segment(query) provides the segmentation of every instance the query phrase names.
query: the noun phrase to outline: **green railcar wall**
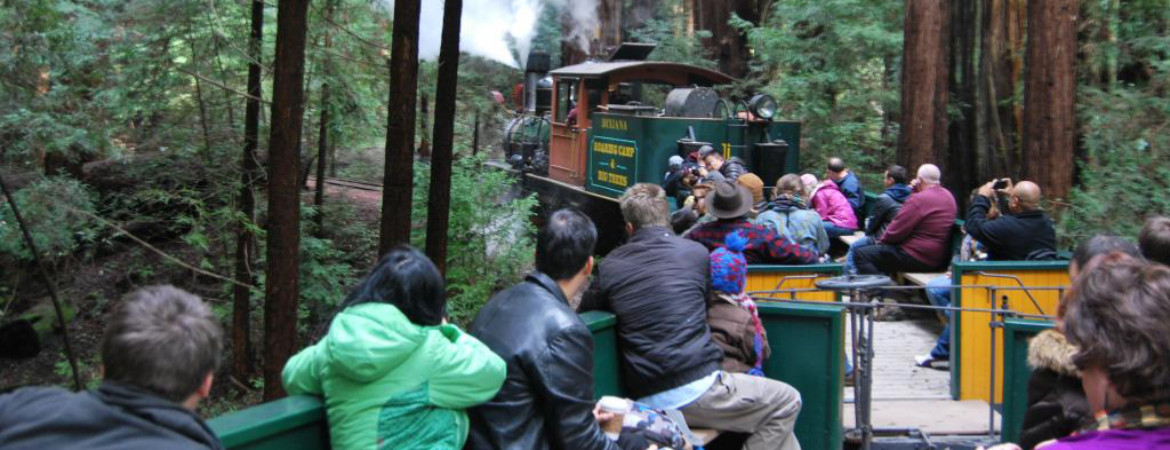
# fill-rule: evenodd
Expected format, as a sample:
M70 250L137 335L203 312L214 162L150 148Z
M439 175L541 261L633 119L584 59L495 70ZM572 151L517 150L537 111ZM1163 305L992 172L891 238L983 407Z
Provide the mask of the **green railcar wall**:
M1030 339L1041 332L1055 326L1054 322L1048 321L1009 319L1004 324L1005 351L1004 366L1004 384L1001 431L1004 442L1018 442L1025 413L1027 408L1028 394L1028 384L1032 371L1027 362L1028 347Z
M220 439L226 448L234 450L316 450L329 448L328 427L324 406L320 398L312 396L293 396L265 403L209 420L208 424L212 430Z

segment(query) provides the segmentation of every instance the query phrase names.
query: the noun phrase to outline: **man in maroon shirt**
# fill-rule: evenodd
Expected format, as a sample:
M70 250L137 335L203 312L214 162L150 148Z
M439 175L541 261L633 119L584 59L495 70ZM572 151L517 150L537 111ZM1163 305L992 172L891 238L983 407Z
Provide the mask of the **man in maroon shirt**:
M878 244L858 249L854 256L858 274L873 274L903 272L926 272L938 270L946 266L949 260L951 231L957 212L957 205L951 193L940 185L940 169L931 163L920 166L912 186L915 192L906 200L901 209L879 240Z

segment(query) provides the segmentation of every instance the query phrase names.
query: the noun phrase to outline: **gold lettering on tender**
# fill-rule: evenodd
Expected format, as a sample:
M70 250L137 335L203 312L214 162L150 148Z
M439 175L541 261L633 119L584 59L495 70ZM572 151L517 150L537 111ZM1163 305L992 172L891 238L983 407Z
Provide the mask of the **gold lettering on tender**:
M624 131L628 131L628 124L625 120L610 118L603 117L601 121L601 127L604 129L610 129Z

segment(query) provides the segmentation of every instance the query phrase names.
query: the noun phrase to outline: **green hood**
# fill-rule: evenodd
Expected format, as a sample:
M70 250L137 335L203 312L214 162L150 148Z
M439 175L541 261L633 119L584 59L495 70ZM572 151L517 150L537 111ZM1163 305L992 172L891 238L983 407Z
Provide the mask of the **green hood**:
M425 342L426 334L423 328L412 323L395 306L382 303L368 303L350 307L344 310L332 321L330 330L325 340L328 351L328 363L335 373L350 380L365 383L379 379L402 364Z

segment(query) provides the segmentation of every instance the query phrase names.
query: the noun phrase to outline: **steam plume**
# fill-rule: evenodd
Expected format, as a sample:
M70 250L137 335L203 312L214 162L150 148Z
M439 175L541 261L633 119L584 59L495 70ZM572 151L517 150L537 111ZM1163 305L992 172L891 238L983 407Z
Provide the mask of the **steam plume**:
M563 30L563 38L588 53L591 39L599 23L597 12L597 0L464 0L462 19L460 46L461 51L496 61L514 67L521 67L530 50L537 31L537 25L546 7L553 7L563 12L568 29ZM422 0L420 19L419 54L421 59L432 60L438 57L441 38L443 6L443 0ZM377 3L384 12L392 13L394 0L381 0ZM513 50L520 56L519 62L513 54Z

